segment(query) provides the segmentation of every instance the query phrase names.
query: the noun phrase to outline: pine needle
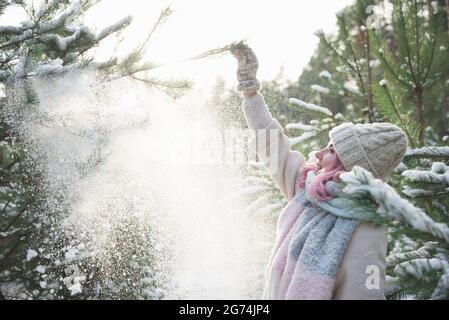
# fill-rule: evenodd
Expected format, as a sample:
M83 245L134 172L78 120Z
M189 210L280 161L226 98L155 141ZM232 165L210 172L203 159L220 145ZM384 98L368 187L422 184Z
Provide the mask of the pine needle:
M192 57L185 60L183 61L190 61L202 59L216 56L225 54L234 50L237 48L242 47L246 45L246 40L242 40L238 42L233 42L227 45L209 50Z

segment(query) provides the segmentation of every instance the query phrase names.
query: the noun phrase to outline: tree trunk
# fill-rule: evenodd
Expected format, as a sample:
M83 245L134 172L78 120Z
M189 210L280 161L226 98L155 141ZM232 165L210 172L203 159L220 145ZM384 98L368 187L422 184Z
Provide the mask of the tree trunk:
M424 108L424 99L423 94L424 94L422 86L418 85L415 89L416 98L418 115L419 126L419 132L418 137L420 145L423 145L424 143L425 121Z
M447 21L448 33L449 31L449 0L446 0L446 7L447 17Z
M445 136L449 134L448 124L449 106L449 96L446 91L443 98L442 114L443 126L443 131L442 136Z
M367 72L368 79L366 80L368 81L367 86L368 91L367 92L368 101L369 115L369 122L371 123L375 122L375 117L373 100L372 83L372 72L370 64L371 58L371 46L369 34L369 30L367 28L366 33L366 56L368 69Z

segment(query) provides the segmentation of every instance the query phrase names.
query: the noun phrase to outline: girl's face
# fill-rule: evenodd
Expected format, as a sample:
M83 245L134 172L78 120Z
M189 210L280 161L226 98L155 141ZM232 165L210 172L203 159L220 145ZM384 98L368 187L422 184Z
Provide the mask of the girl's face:
M327 171L333 170L335 166L335 164L339 162L338 156L335 150L334 146L332 142L330 142L327 147L317 152L316 152L315 156L318 160L318 167L320 170Z

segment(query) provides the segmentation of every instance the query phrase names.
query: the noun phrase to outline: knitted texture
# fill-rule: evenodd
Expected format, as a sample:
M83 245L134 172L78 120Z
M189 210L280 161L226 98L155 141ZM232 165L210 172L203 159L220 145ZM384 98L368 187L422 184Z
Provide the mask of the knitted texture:
M239 83L237 89L243 92L252 92L256 91L260 89L260 83L256 78L259 65L258 60L252 49L245 45L242 45L232 50L232 52L238 61L237 78Z
M263 298L271 300L325 300L332 299L337 274L345 252L353 233L361 221L354 218L343 218L329 206L330 211L324 210L316 200L308 198L306 191L316 175L309 171L305 190L299 189L296 195L283 210L279 217L276 243L271 255L266 274L266 281ZM350 215L350 211L346 214Z
M386 123L360 124L345 123L330 131L329 135L331 140L340 159L346 170L350 170L357 165L362 167L371 172L377 178L384 179L397 167L402 160L406 152L408 142L406 136L402 130L394 125Z
M256 128L260 129L269 126L273 118L271 113L269 109L262 107L266 105L266 104L263 96L259 92L255 95L247 98L243 101L242 106L249 129L250 127L256 135Z

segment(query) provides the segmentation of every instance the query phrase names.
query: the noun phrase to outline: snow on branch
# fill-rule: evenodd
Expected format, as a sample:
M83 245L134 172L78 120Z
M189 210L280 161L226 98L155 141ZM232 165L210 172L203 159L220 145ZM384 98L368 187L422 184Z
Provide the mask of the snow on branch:
M321 78L330 79L332 78L332 74L328 71L326 70L324 70L320 72L319 77Z
M59 4L61 4L61 1L59 0L50 0L48 1L42 2L42 3L36 13L34 19L40 21L38 20L42 20L44 16L54 9L58 7Z
M116 23L108 27L103 30L96 36L95 41L96 42L98 42L102 40L111 34L116 32L117 31L126 27L131 23L133 18L131 16L127 16Z
M432 294L431 299L435 300L439 300L448 299L449 293L449 273L446 268L446 272L441 276L436 288Z
M329 129L329 125L325 124L320 126L320 122L318 121L314 121L312 120L310 125L305 124L301 123L291 123L286 126L287 131L288 130L292 130L292 129L304 131L299 137L295 137L290 139L291 145L294 146L314 138L321 133L326 130Z
M24 30L24 28L23 27L11 26L0 26L0 36L3 35L20 35Z
M80 13L81 9L81 6L79 0L73 2L70 6L55 18L49 21L47 21L39 25L37 29L37 33L42 34L40 33L45 33L55 29L61 27Z
M420 259L429 258L433 252L438 248L438 242L429 242L425 244L425 245L418 249L407 252L401 252L394 254L389 255L387 258L387 268L396 266L400 263L411 260L416 259Z
M87 48L90 48L111 34L129 25L133 18L129 16L124 18L116 23L106 28L96 35L86 26L82 26L78 28L73 30L73 34L66 37L62 37L56 34L47 34L37 37L37 40L52 46L53 49L59 52L64 52L68 50L76 48L81 52ZM76 56L69 60L73 60L78 56L74 55Z
M346 172L341 175L341 179L346 185L343 192L353 197L368 197L378 204L377 213L382 217L393 219L403 222L405 222L415 229L427 233L444 240L449 243L449 227L443 223L437 223L423 212L423 210L414 206L409 202L398 195L394 189L386 183L378 179L375 179L371 173L361 167L355 166L351 172Z
M61 59L56 59L41 64L37 66L34 70L34 72L30 72L26 74L26 77L44 77L49 76L60 75L82 69L89 65L89 61L82 61L82 62L63 65Z
M395 273L400 276L412 275L418 279L423 280L427 280L426 273L430 271L436 270L440 270L444 272L449 272L449 263L445 261L435 258L430 259L416 259L404 262L397 265L394 269Z
M409 149L406 154L405 157L438 157L449 158L449 147L440 147L428 146L423 148L415 149Z
M314 105L316 104L307 103L301 100L294 98L290 98L289 101L291 103L304 108L308 110L318 112L326 115L331 116L333 115L331 111L328 109L320 106Z
M4 70L0 70L0 81L5 81L7 79L11 76L11 72L9 71Z
M295 129L303 131L315 131L316 129L316 127L312 125L308 125L301 123L291 123L293 124L288 124L286 127L287 130Z
M10 31L14 31L15 36L11 37L9 41L1 45L0 49L15 45L21 42L32 38L38 35L42 35L50 32L65 25L65 24L76 16L80 14L81 8L80 2L77 0L72 3L69 7L52 20L46 21L41 21L45 15L60 4L60 1L50 1L43 4L40 8L35 19L40 22L35 24L36 23L30 21L24 22L21 27L17 27L15 30L9 29ZM7 32L7 29L3 30Z
M318 133L315 131L310 131L302 134L301 136L293 138L290 139L292 147L293 146L300 144L313 138L316 137Z
M405 177L414 182L431 183L437 184L445 186L449 186L449 167L445 163L437 162L432 165L431 171L407 170L402 173L402 176Z
M413 188L409 186L404 186L403 190L401 191L408 197L413 198L417 198L430 197L442 195L449 193L449 187L448 189L437 192L430 190L417 188Z
M343 87L348 91L355 94L360 94L360 90L356 82L354 81L348 81L344 83Z
M324 94L329 94L330 92L331 91L327 88L319 85L314 84L316 85L311 85L311 89L319 93Z
M388 280L392 286L400 289L400 278L405 277L412 276L417 279L428 282L432 280L431 274L435 272L442 273L436 287L431 295L431 299L434 300L447 299L449 291L449 263L444 260L436 258L430 259L415 259L398 264L394 269L394 271L398 277L396 278L389 277Z
M39 36L35 39L38 41L44 43L49 46L54 50L58 52L63 52L69 49L74 43L78 42L83 38L89 41L93 40L94 36L87 26L83 26L78 29L71 35L67 37L62 37L56 34L50 33L52 34L47 34Z
M63 69L62 60L59 59L55 60L42 64L37 67L35 71L36 75L41 76L47 76L47 75L59 73Z
M24 31L19 35L11 37L10 41L7 42L1 45L1 48L5 48L9 46L14 45L23 41L29 39L33 36L33 31L30 29L28 29Z

